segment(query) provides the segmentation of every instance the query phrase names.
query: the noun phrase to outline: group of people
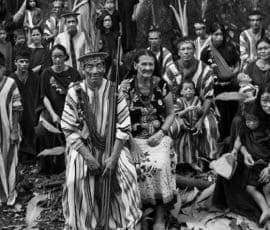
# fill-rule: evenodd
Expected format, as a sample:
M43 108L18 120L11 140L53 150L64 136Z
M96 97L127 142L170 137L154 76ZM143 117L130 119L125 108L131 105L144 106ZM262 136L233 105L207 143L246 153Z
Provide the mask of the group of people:
M63 11L63 0L54 0L49 18L45 20L35 0L28 0L24 16L23 28L14 30L12 39L8 39L9 34L4 25L0 25L0 99L1 135L0 170L0 203L12 205L16 202L16 168L19 163L35 163L38 152L60 146L67 148L63 155L38 157L38 173L50 174L66 172L63 194L63 212L65 219L65 229L97 229L106 221L110 229L140 229L143 212L147 207L153 207L154 213L153 230L164 230L168 211L172 209L177 200L176 168L186 163L199 173L206 169L203 159L213 160L219 158L218 143L223 143L238 162L238 166L230 181L218 175L213 196L213 205L220 208L229 208L235 212L253 219L263 226L270 220L270 154L270 40L264 36L262 25L263 15L258 11L252 11L249 16L250 28L241 33L239 50L221 23L215 23L208 29L204 21L199 21L194 24L196 39L178 38L174 57L171 51L162 45L162 35L157 26L151 26L148 35L149 46L145 49L137 48L129 68L119 60L121 52L125 54L136 47L136 14L138 1L118 1L119 13L114 0L106 0L103 9L97 15L95 5L92 1L74 1L72 11ZM103 203L109 204L108 215L104 218ZM109 192L108 200L104 201L104 190ZM119 34L123 37L119 45ZM106 177L109 178L109 191Z

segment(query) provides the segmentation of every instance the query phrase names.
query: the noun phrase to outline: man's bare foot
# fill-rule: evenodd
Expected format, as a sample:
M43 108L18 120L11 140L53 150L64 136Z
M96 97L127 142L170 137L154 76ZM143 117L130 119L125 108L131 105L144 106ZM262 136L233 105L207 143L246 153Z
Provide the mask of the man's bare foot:
M266 224L266 222L270 220L270 209L267 210L263 212L262 213L259 220L259 223L262 225Z

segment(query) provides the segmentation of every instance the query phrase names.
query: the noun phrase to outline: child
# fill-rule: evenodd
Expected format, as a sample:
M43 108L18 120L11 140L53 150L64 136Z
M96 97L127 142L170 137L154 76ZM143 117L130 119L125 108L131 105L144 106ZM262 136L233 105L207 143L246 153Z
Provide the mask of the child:
M252 82L252 80L247 74L243 73L239 73L237 77L237 79L239 83L239 88L240 86L239 93L240 93L246 96L246 98L244 102L250 101L251 100L255 100L256 97L258 92L258 87L253 85L251 82Z
M30 44L31 42L31 38L30 29L37 26L40 27L43 21L43 15L41 9L37 7L37 0L28 0L27 3L25 14L24 23L24 27L26 31L28 36L27 35L28 40L27 43Z
M102 18L104 18L104 14L108 14L107 13L111 15L112 23L112 25L111 30L115 32L120 32L120 19L119 12L116 10L115 5L115 0L105 0L104 7L105 10L104 11L97 19L98 27L102 24Z
M178 158L178 163L188 163L192 166L197 169L198 167L198 156L199 158L198 140L195 129L193 128L201 116L202 114L202 110L201 106L202 106L200 99L195 95L195 85L193 81L189 80L184 80L180 88L180 94L181 96L176 99L175 110L176 118L179 122L180 126L180 135L177 139L175 143L175 147L177 152Z
M0 25L0 54L1 52L4 56L5 60L6 74L9 75L12 71L12 47L11 43L7 41L7 33L3 25Z
M261 124L257 114L255 103L249 103L245 105L242 126L239 133L241 143L242 143L241 151L244 157L244 162L248 168L248 176L246 188L247 191L252 197L261 209L262 213L260 217L259 224L265 224L270 218L270 186L269 181L267 177L269 169L270 155L270 136L263 125ZM263 193L258 189L262 188Z

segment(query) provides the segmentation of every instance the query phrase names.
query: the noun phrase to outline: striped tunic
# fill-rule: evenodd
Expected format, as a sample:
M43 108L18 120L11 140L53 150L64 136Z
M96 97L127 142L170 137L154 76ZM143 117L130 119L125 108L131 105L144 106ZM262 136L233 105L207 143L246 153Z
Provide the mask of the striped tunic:
M0 127L0 139L1 137L0 146L0 202L6 202L11 205L15 203L15 201L17 194L15 189L16 175L16 168L18 161L18 155L17 155L19 143L15 144L11 144L10 140L13 124L13 116L14 112L18 111L22 111L21 97L20 96L19 91L14 80L6 76L0 84L0 120L1 118Z
M162 62L160 67L161 71L161 75L164 80L171 86L176 82L178 84L182 83L181 82L182 77L177 68L174 62L173 57L171 53L167 48L163 47L162 48L163 55L162 60ZM160 59L161 52L159 51L156 55L157 60L161 60ZM150 49L149 47L148 49Z
M65 218L65 229L80 230L94 230L99 220L99 214L95 191L95 177L91 175L85 161L78 151L83 144L83 140L89 136L89 132L85 122L80 117L78 107L78 98L75 85L68 90L68 92L62 116L61 126L66 138L67 145L66 164L66 181L64 189L63 202L63 210ZM138 189L136 171L129 152L125 147L121 152L116 170L116 178L120 187L120 192L112 194L111 198L110 215L109 223L111 229L134 229L141 217L140 202L140 197ZM98 105L95 112L97 132L102 136L106 135L106 127L108 118L109 106L109 91L111 83L104 78L101 87L94 91L87 87L85 81L80 83L81 88L86 92L89 98L89 102ZM120 90L118 98L117 111L116 138L124 140L128 140L131 126L129 112L124 96ZM103 154L91 143L95 150L97 159L99 154Z
M263 34L263 32L259 32L261 33L257 36L253 36L255 35L251 32L251 29L248 29L241 32L240 37L240 50L241 68L242 70L246 68L247 64L248 64L247 59L250 59L250 61L253 61L257 59L256 43L262 38Z

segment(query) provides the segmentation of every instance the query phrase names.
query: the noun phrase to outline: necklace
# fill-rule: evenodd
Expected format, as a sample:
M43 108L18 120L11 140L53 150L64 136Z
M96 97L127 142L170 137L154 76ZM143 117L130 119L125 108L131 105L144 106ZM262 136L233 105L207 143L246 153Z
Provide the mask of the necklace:
M153 91L153 80L151 77L150 82L150 91L148 95L145 95L140 91L137 78L136 78L135 82L135 86L136 94L137 94L140 101L144 106L146 106L150 105L151 99L152 99ZM147 99L142 99L145 98Z

